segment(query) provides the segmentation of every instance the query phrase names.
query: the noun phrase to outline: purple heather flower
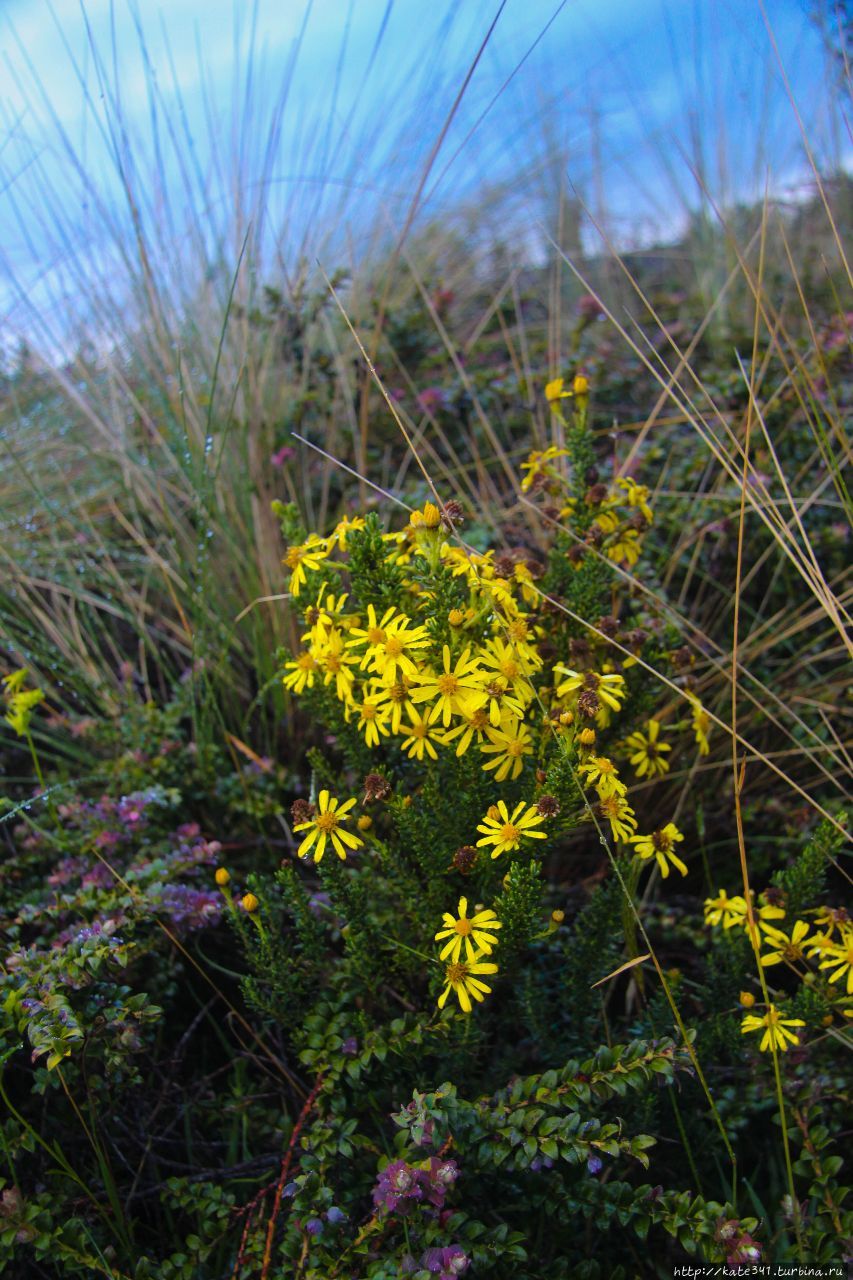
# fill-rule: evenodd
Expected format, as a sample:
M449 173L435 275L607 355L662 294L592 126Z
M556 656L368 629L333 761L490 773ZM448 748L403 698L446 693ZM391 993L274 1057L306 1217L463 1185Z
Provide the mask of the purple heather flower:
M324 1224L320 1218L316 1217L310 1217L306 1224L305 1229L310 1235L317 1236L322 1234Z
M347 1215L341 1209L336 1206L331 1206L326 1212L326 1217L328 1222L333 1225L339 1225L346 1221Z
M587 1168L590 1174L594 1175L599 1173L603 1166L603 1162L599 1155L592 1154L587 1161Z
M389 1212L394 1212L403 1201L403 1212L409 1207L407 1202L423 1199L423 1171L417 1170L401 1159L391 1163L380 1173L373 1191L373 1199L376 1207L384 1206Z

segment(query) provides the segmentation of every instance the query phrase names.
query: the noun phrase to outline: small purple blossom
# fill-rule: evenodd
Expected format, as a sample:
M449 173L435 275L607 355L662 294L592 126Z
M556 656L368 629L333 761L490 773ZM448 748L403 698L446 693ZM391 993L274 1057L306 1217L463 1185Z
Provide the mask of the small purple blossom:
M421 1260L421 1264L426 1270L439 1276L439 1280L453 1280L457 1276L463 1274L468 1268L470 1260L460 1245L452 1245L442 1248L431 1248L426 1251Z
M587 1169L590 1174L595 1175L599 1173L603 1166L603 1162L600 1156L593 1154L589 1156L587 1163Z

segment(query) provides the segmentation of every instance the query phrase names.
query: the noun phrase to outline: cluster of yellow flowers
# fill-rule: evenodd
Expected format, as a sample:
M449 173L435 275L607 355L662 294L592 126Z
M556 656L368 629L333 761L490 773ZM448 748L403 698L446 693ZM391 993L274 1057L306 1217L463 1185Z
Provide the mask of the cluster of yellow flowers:
M816 910L812 923L802 919L794 919L787 931L771 921L784 920L786 913L782 906L761 896L751 903L751 914L745 896L739 895L729 896L722 888L714 898L707 898L704 905L706 923L726 930L743 929L752 941L762 968L784 965L801 980L811 983L815 978L811 965L817 964L818 972L826 970L829 984L840 984L845 978L847 999L839 996L839 1010L845 1018L853 1017L853 1007L849 999L853 994L853 922L844 909L825 906ZM787 1028L806 1025L799 1019L782 1019L776 1006L771 1002L763 1016L748 1014L742 1021L742 1032L765 1031L759 1046L762 1051L787 1049L790 1044L799 1044L799 1037ZM745 1008L753 1008L755 996L746 990L741 994L740 1001Z
M29 673L27 668L21 668L2 678L2 695L7 707L4 719L19 737L27 737L34 708L44 700L45 695L43 690L36 688L28 689L24 688Z
M365 524L360 518L343 520L326 539L313 535L287 552L291 596L298 598L325 565L327 572L304 615L307 626L299 653L285 665L284 686L298 694L319 685L330 689L371 749L392 738L412 760L437 759L439 749L450 747L459 757L473 748L484 757L482 767L499 782L518 779L526 761L541 752L547 737L568 735L575 744L584 783L596 791L598 815L608 822L614 839L634 842L639 858L656 858L664 876L672 865L687 873L672 849L682 838L672 823L650 836L637 836L637 821L612 760L595 753L596 731L608 727L628 695L624 677L605 661L602 671L580 671L555 663L548 678L538 647L543 632L531 613L539 598L530 566L522 560L471 551L447 538L448 523L434 504L427 502L402 531L382 534L390 564L405 568L419 555L460 582L462 602L450 610L445 621L450 640L437 651L425 621L435 608L431 593L410 578L403 581L404 598L380 612L369 602L363 614L349 607L349 595L329 586L327 569L345 567L332 554L346 552L349 533ZM640 778L665 774L671 745L662 739L660 721L651 718L644 730L629 734L621 746ZM697 723L702 707L694 698L694 729L700 752L707 752L707 722Z

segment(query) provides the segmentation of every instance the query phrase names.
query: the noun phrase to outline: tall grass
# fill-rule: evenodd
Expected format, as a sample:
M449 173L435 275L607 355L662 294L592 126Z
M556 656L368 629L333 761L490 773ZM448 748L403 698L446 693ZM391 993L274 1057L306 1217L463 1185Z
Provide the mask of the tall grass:
M51 89L32 74L25 93L53 139L50 169L34 137L10 154L4 184L15 203L14 166L25 160L36 172L37 201L18 213L40 232L47 269L28 306L26 279L7 262L5 280L29 344L4 382L2 416L3 583L0 616L8 662L30 664L51 689L51 705L75 715L116 711L123 662L132 661L146 695L163 699L182 677L210 690L222 725L244 733L247 707L274 676L276 646L295 640L282 590L275 497L295 501L310 527L323 527L356 493L416 491L420 463L444 497L457 496L482 523L531 532L511 483L519 452L548 438L549 423L538 388L578 346L602 388L602 431L612 407L622 422L612 441L618 467L652 466L659 472L658 503L691 516L663 524L661 593L695 640L701 691L724 722L732 647L732 527L741 494L746 419L753 422L753 455L746 469L748 534L739 666L742 730L750 752L808 796L842 785L846 747L835 723L849 588L823 566L812 517L850 515L843 470L849 444L821 327L825 314L846 309L840 227L849 219L849 183L813 171L814 198L787 207L775 194L750 209L728 205L734 147L719 131L715 178L707 154L712 121L685 104L684 135L692 154L656 135L645 141L689 225L671 242L633 251L608 205L608 183L620 177L612 155L599 164L601 119L593 111L581 188L564 179L578 170L576 140L567 146L542 63L499 69L493 85L482 79L485 50L468 38L466 60L442 72L437 58L452 45L454 25L448 9L414 95L391 83L385 112L360 113L358 94L342 108L347 33L339 46L330 114L305 123L295 147L285 148L286 123L297 99L301 32L275 89L252 22L234 40L242 51L226 110L207 91L200 122L182 93L176 61L159 62L137 21L138 61L147 103L146 127L129 111L112 49L91 41L86 66L69 59L97 144L101 175L51 106ZM481 123L500 91L515 92L525 74L535 103L509 134L511 180L489 151ZM796 121L771 47L764 73L766 119ZM426 378L453 385L464 402L464 430L418 395ZM351 329L375 362L413 446L409 450L365 367ZM589 332L577 325L574 305L580 292L595 293L609 318ZM253 729L271 750L284 704L272 699ZM381 28L364 69L365 82L382 73ZM470 156L484 177L446 192ZM463 115L458 98L466 69L477 71ZM76 216L73 192L87 193L85 226ZM400 101L413 107L390 130L387 121ZM774 588L791 580L803 589L780 599ZM702 552L716 540L719 577ZM438 288L455 295L449 314Z

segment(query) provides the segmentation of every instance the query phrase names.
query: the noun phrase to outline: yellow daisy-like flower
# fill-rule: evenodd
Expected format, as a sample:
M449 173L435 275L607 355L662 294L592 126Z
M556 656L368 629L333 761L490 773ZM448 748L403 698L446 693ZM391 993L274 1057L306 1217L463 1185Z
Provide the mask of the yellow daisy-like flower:
M307 688L312 688L318 668L318 663L311 650L304 650L297 654L295 659L285 664L285 671L290 673L283 676L283 684L285 688L291 689L299 695Z
M475 735L478 744L482 743L490 726L489 713L485 707L481 707L462 717L462 723L447 731L445 741L449 743L459 736L459 741L456 748L456 756L461 757L468 749Z
M505 726L498 728L491 727L486 731L490 743L480 745L480 752L495 756L482 766L485 771L495 770L495 778L499 783L509 777L514 780L522 771L525 755L532 754L533 744L530 730L520 721L508 720Z
M476 830L484 837L477 841L477 847L492 846L491 855L493 859L502 854L519 848L521 840L527 838L546 838L546 832L533 830L545 820L534 805L525 808L525 802L520 802L510 815L507 805L503 800L499 800L496 805L492 806Z
M625 747L634 754L629 755L629 761L634 767L638 777L653 777L665 774L669 769L669 762L663 757L671 750L671 746L659 739L660 723L654 719L650 719L647 723L646 733L637 730L625 739Z
M616 794L624 795L627 789L625 785L619 778L615 765L607 757L593 756L578 765L578 771L583 774L587 785L594 785L600 797L604 798Z
M653 521L653 513L648 501L651 492L647 486L639 484L629 477L619 477L616 482L617 486L624 490L628 506L637 507L650 525Z
M388 712L370 692L366 692L362 701L355 706L358 716L357 728L364 733L365 740L367 747L374 747L379 745L381 736L388 736L389 732L388 719Z
M762 1030L764 1034L759 1046L761 1052L765 1052L774 1048L782 1052L786 1051L790 1044L799 1044L799 1037L787 1028L806 1026L802 1019L782 1019L778 1010L774 1004L770 1003L765 1014L761 1016L751 1014L744 1017L741 1026L742 1034Z
M804 945L810 928L807 922L799 920L794 923L790 936L775 927L762 922L760 927L766 937L771 949L761 957L760 963L764 968L785 962L792 964L805 961Z
M352 517L344 516L327 539L327 545L330 551L337 546L341 552L345 551L348 538L351 532L364 529L366 523L364 517L358 516Z
M718 890L718 897L705 899L704 906L705 924L712 925L722 924L725 930L742 924L746 918L747 910L745 899L740 894L730 898L724 890Z
M448 964L445 971L445 988L438 1000L438 1008L443 1008L452 989L458 999L463 1013L470 1013L472 1008L471 996L478 1002L482 1002L485 994L491 993L492 988L479 979L479 975L496 973L499 969L496 964L483 962L480 958L482 952L476 952L472 958L465 961L458 961Z
M574 701L584 693L591 693L596 695L600 703L618 713L627 694L624 678L619 673L610 673L600 674L592 671L580 672L558 665L554 669L554 675L563 675L567 678L556 685L556 695L560 698L571 695Z
M446 741L443 731L436 725L431 722L428 716L422 716L416 711L410 717L410 724L402 726L401 731L408 735L401 744L401 749L407 753L409 757L423 761L425 753L433 760L438 759L434 744L444 745Z
M827 958L821 960L819 969L836 970L829 977L828 981L832 983L839 982L846 972L846 990L848 995L853 995L853 928L842 929L841 937L839 943L826 946L820 953Z
M711 719L696 696L688 693L687 696L692 708L692 725L700 756L707 756L709 752L709 735L711 727Z
M485 703L487 697L480 685L480 667L477 659L470 656L470 649L466 648L452 667L450 647L444 644L442 654L443 670L437 675L432 672L418 673L416 678L420 684L412 692L412 700L417 704L428 701L433 703L430 713L430 719L441 718L444 728L449 727L452 715L470 715L473 710Z
M635 835L630 838L637 856L645 860L656 858L663 878L667 878L670 871L670 863L680 871L682 875L687 875L687 868L674 851L674 846L683 840L684 836L673 823L668 823L664 828L655 831L649 836Z
M391 606L378 619L374 605L367 604L367 625L363 627L353 626L349 630L350 639L346 642L349 646L357 649L366 646L361 659L361 668L366 668L371 665L382 647L387 643L390 625L395 619L398 613L396 606ZM405 615L401 615L406 623Z
M283 563L291 570L289 592L294 598L298 597L303 586L307 584L306 570L316 572L327 557L329 552L326 542L315 534L311 534L304 544L291 546L286 552Z
M625 796L616 793L612 795L600 798L597 806L599 814L608 820L614 840L629 841L636 831L637 819Z
M520 486L522 492L528 492L538 476L543 475L554 477L558 473L549 465L558 457L568 456L568 450L553 445L542 451L532 451L525 462L521 464L521 470L527 473L522 479ZM550 404L554 402L552 397L548 395L549 388L554 388L559 383L561 389L565 380L559 379L546 385L546 395Z
M503 927L492 909L482 910L470 918L467 914L468 904L466 897L460 897L458 905L458 917L448 913L443 913L444 928L435 934L435 940L439 941L446 938L450 939L440 952L440 960L458 961L464 944L467 960L472 960L478 950L482 954L490 954L498 941L493 932Z
M370 699L383 710L389 712L391 733L397 735L406 730L402 717L405 711L413 722L419 714L411 699L411 681L403 678L386 687L374 688Z
M523 647L528 650L525 655L521 646L517 648L511 644L507 644L500 636L489 639L479 657L481 665L490 673L488 678L492 679L492 672L512 687L515 696L525 707L534 697L534 690L528 678L532 672L535 663L539 661L534 653L532 662L528 655L532 652L527 645Z
M355 676L351 668L358 664L358 657L347 651L342 633L335 628L327 633L326 641L318 646L316 653L316 664L323 672L323 684L327 686L334 682L337 699L346 703L351 702Z
M384 684L391 685L402 678L413 679L418 675L417 651L426 647L431 641L424 625L413 627L403 614L388 623L385 640L371 646L364 657L370 659L371 670L377 673Z
M309 819L294 826L295 832L308 831L297 850L298 857L306 857L313 851L313 861L319 864L324 854L328 840L340 859L345 861L347 849L354 849L363 844L362 840L342 826L342 822L348 821L350 810L356 805L356 798L351 798L342 804L325 789L319 793L317 812Z

